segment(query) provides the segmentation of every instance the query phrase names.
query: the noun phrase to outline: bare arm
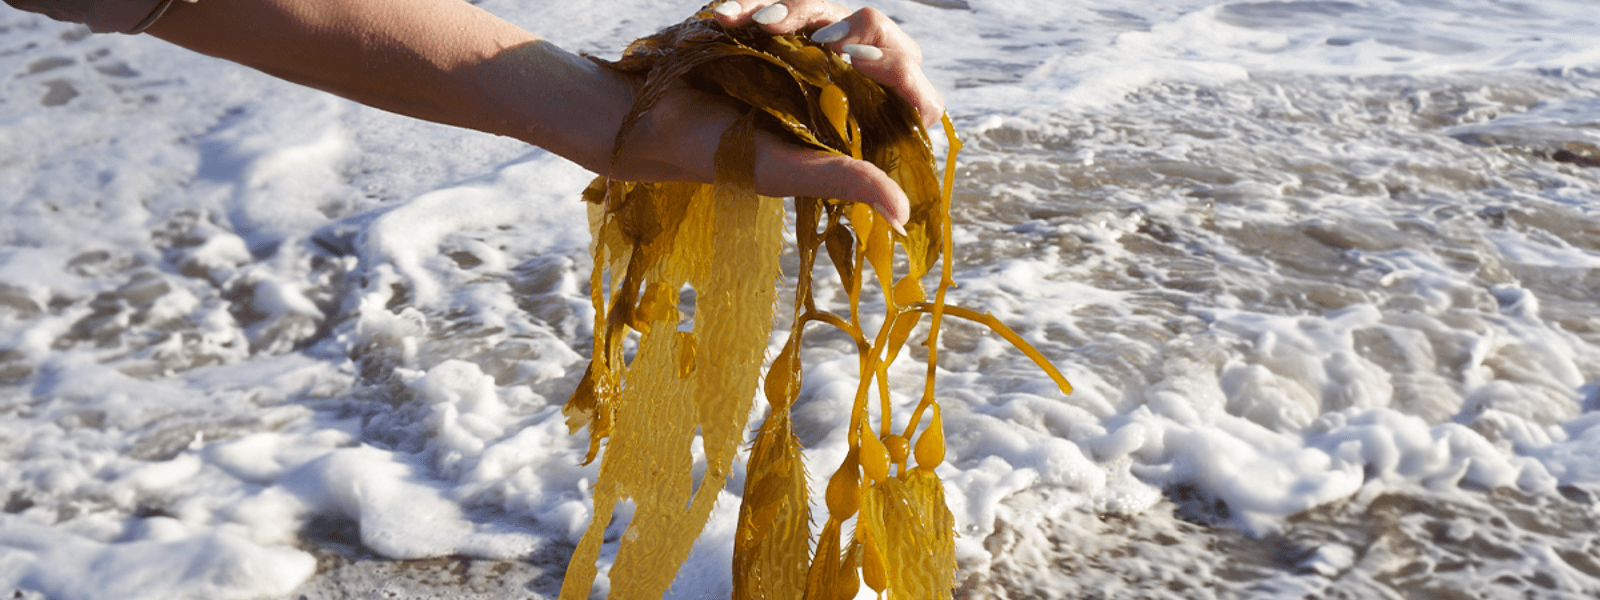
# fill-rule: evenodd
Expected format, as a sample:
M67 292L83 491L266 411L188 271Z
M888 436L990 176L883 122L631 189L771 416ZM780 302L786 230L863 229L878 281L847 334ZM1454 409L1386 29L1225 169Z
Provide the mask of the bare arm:
M604 172L617 126L632 102L632 83L582 58L569 54L486 12L460 0L212 0L195 3L178 2L146 32L198 52L243 64L284 79L327 91L378 108L431 121L515 137L550 150L595 171Z
M685 89L659 103L612 161L616 132L632 104L637 82L565 51L462 0L210 0L194 3L177 2L147 33L199 52L237 62L285 79L408 116L514 137L556 153L596 172L633 180L712 182L716 172L715 155L722 133L738 118L738 110L728 102ZM908 216L910 206L903 192L880 170L872 164L806 149L762 133L757 139L756 186L763 194L831 197L867 203L898 225ZM904 59L909 38L886 40L886 80L913 69L920 76L916 62ZM843 10L820 0L788 0L796 15ZM794 19L790 31L816 23Z

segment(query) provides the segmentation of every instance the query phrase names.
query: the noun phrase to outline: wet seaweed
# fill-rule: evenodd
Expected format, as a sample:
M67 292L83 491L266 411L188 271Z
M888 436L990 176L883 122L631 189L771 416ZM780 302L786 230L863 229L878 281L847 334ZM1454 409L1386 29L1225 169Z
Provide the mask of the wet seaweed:
M914 107L856 71L840 56L797 35L772 35L753 27L725 28L705 9L686 21L633 43L611 67L644 77L645 83L618 137L619 143L672 85L684 84L743 103L747 112L722 138L714 184L627 182L599 176L586 191L593 242L594 351L588 370L564 410L570 428L590 430L587 461L602 460L594 492L594 517L574 553L561 594L566 599L588 598L605 532L617 503L630 499L636 507L610 572L613 598L660 598L703 527L731 469L757 389L772 407L750 450L733 556L734 598L842 599L854 597L862 584L896 598L950 598L955 583L954 524L934 469L944 460L943 424L934 388L939 326L946 315L983 323L1027 354L1068 394L1071 386L1040 353L991 315L944 304L951 282L949 205L958 140L947 117L943 123L950 147L941 183L930 144ZM761 370L776 304L784 211L781 200L757 195L754 188L754 134L764 128L823 151L868 160L886 171L909 195L912 211L901 235L867 205L810 197L795 198L795 238L801 263L793 292L795 312L787 340L762 379ZM802 369L799 350L808 324L835 326L855 340L860 356L860 384L847 426L849 451L824 490L828 517L813 550L803 450L791 429L789 410L799 395ZM893 432L887 370L926 315L928 366L923 393L904 431ZM820 310L812 299L813 270L824 249L849 298L849 315ZM869 338L859 308L868 265L883 295L886 320ZM691 442L700 436L707 466L697 486L692 475ZM696 294L693 318L679 314L678 297L688 288ZM931 299L924 281L936 262L943 265ZM854 529L846 540L844 526L853 518Z

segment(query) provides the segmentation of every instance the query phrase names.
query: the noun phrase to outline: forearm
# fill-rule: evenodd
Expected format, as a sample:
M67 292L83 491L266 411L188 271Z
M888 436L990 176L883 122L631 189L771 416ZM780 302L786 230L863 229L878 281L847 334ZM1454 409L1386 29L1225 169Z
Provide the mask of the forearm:
M558 48L461 0L207 0L192 4L179 2L147 32L192 50L250 66L283 79L321 89L378 108L423 119L515 137L549 150L602 173L610 161L613 138L632 101L633 86L616 74Z
M621 123L631 110L637 82L556 47L461 0L201 0L197 3L177 2L146 32L193 50L240 63L280 77L404 115L513 137L549 150L595 172L631 181L713 181L718 173L716 158L723 136L747 108L729 98L671 86L631 130L620 151L613 150ZM765 195L837 198L870 204L896 225L909 216L909 199L888 174L871 163L802 146L775 135L759 132L755 141L755 188ZM857 69L907 95L926 117L942 113L932 89L919 71L920 50L888 17L868 8L853 14L824 0L783 0L786 19L759 25L771 33L791 33L849 18L849 33L830 33L830 48L866 44L882 49L858 61ZM717 12L725 26L747 26L756 11L775 10L771 0L739 0L738 10Z

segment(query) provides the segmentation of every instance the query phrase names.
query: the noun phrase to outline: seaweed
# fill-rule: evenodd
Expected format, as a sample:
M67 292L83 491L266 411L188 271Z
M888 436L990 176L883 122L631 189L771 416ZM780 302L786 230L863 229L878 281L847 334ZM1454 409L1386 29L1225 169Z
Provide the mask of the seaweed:
M705 8L684 22L632 43L613 67L646 80L618 141L675 81L738 101L748 109L721 140L714 184L631 182L598 177L585 192L593 235L591 297L595 311L593 357L579 386L563 409L571 429L589 428L588 461L601 460L592 520L570 561L561 598L587 598L597 571L596 560L614 509L626 498L636 506L611 568L611 594L618 598L661 598L700 532L730 473L757 390L771 406L750 450L733 557L734 598L844 599L854 597L862 583L895 598L950 598L955 583L954 525L935 469L944 459L943 424L934 388L939 324L948 315L985 324L1027 354L1068 394L1072 387L1040 353L991 315L944 304L952 283L949 206L958 141L948 117L943 122L950 146L942 183L936 173L931 146L914 108L863 75L834 53L797 35L773 35L752 27L725 28ZM901 235L868 206L824 198L795 197L795 240L800 260L791 330L763 379L761 372L776 305L784 210L781 200L758 195L754 188L754 134L759 129L775 131L822 151L868 160L886 171L909 195L912 211ZM799 395L802 369L799 350L808 324L835 326L854 339L860 356L860 383L847 424L849 451L824 490L827 520L812 549L810 500L802 449L791 428L789 410ZM928 366L923 393L904 431L893 432L887 371L925 315L929 317ZM824 249L850 300L848 316L819 309L812 298L813 270ZM868 265L883 295L886 320L869 339L859 308ZM696 485L690 446L699 435L707 466ZM678 297L692 288L696 300L692 317L680 314ZM930 300L923 281L936 261L943 266ZM856 525L847 540L843 528L852 517ZM874 386L880 403L869 407Z

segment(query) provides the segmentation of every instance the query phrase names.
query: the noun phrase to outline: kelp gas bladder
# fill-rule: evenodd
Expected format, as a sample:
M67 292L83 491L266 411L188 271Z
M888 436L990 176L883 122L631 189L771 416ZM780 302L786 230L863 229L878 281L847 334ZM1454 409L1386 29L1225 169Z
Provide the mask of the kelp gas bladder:
M636 507L610 572L612 598L660 598L685 560L728 476L758 387L772 406L750 452L734 550L734 598L840 599L854 597L862 583L893 598L948 598L954 586L953 520L934 469L944 457L942 421L933 388L940 320L948 314L981 322L1026 352L1068 393L1071 386L1039 353L991 316L943 303L951 282L949 201L957 142L946 118L950 149L941 190L926 132L912 106L860 74L834 53L794 35L772 35L753 28L724 28L705 9L689 20L632 44L612 67L647 78L619 141L675 81L742 102L748 111L721 140L715 184L641 183L598 178L585 192L594 242L591 293L595 313L593 361L564 410L572 430L589 427L591 462L607 439L594 494L594 517L572 557L561 596L567 600L588 598L605 529L619 500L630 499ZM791 332L763 380L760 373L773 321L784 215L781 201L754 193L753 138L758 127L786 133L813 147L870 161L888 173L911 198L911 214L902 236L865 205L805 197L795 198L798 269ZM810 502L801 449L791 429L789 410L800 392L802 335L812 322L837 327L855 340L860 356L860 383L847 426L849 452L825 488L826 522L812 551ZM927 374L923 394L904 431L893 431L887 370L924 316L929 317ZM812 277L819 251L825 250L850 300L848 316L819 310L812 299ZM868 264L886 303L884 324L869 338L858 310ZM691 444L699 433L707 466L696 486ZM922 281L936 260L943 266L931 300ZM679 296L694 292L693 317L680 314ZM633 359L626 358L631 331L638 333ZM897 244L903 251L900 277L895 276ZM856 525L847 541L841 529L853 517Z

